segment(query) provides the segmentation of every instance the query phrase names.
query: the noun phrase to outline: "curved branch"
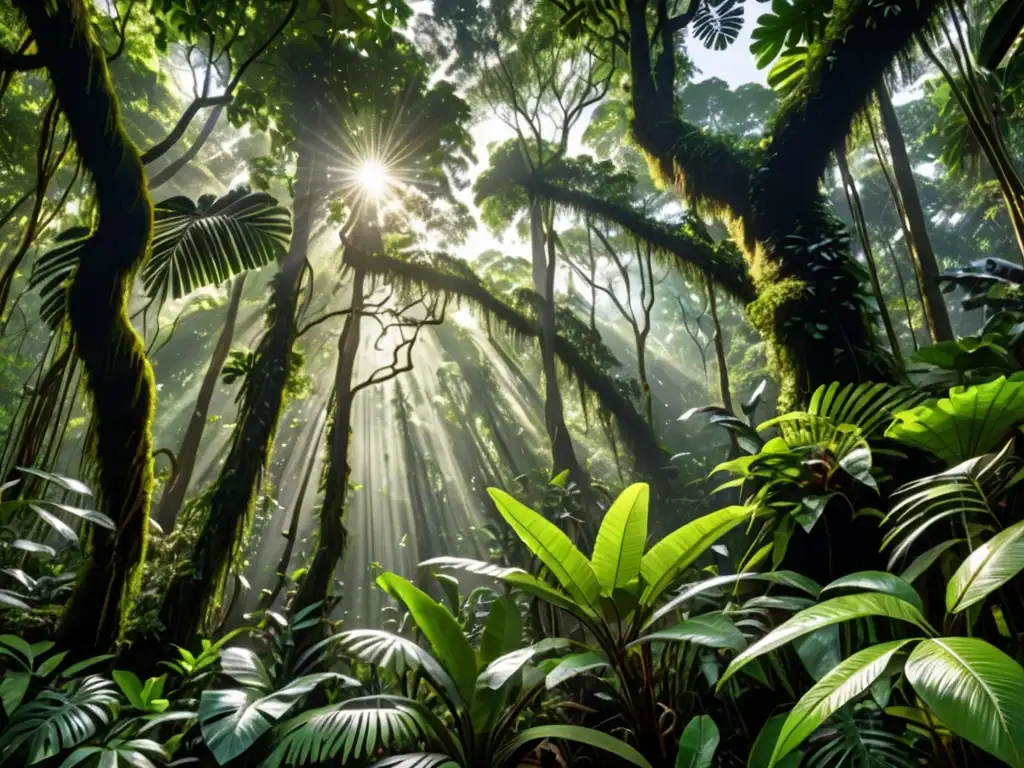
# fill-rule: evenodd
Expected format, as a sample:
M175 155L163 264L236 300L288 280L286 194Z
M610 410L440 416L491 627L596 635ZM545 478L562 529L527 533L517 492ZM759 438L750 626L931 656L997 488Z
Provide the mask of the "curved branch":
M523 185L531 192L542 198L597 219L617 225L661 254L672 256L681 267L712 275L712 280L730 294L747 304L755 298L755 290L745 265L741 260L727 258L711 241L691 235L679 229L673 229L630 208L583 192L532 178Z

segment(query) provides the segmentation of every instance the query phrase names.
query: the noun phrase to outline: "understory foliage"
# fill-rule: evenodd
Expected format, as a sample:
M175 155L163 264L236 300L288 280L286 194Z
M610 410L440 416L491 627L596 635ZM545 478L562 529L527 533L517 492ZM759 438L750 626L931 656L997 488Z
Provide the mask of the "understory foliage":
M0 768L346 767L351 768L923 768L1024 767L1024 325L1024 0L627 0L447 0L410 5L403 0L13 0L0 13ZM699 77L697 45L729 57L756 8L750 51L768 86Z

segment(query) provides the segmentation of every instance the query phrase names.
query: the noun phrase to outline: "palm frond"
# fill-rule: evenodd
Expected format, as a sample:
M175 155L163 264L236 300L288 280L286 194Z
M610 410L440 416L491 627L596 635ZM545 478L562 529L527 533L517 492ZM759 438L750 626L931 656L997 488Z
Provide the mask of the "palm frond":
M1011 442L999 454L989 454L969 460L941 473L918 479L899 488L893 497L898 500L882 523L893 527L883 539L882 549L895 545L889 563L890 571L933 526L945 520L953 524L983 525L991 515L990 499L1001 491L1007 481L1007 469L1012 466L1008 459ZM969 536L970 531L962 531L963 536Z
M67 314L67 289L73 279L81 253L88 240L90 229L82 227L75 227L67 229L55 238L56 247L40 256L34 263L29 282L29 290L38 289L41 297L40 318L52 329L58 328L63 322Z
M99 676L89 676L79 682L71 683L63 690L45 690L33 701L20 707L14 714L0 738L0 760L6 761L25 747L23 766L39 761L76 746L93 737L101 727L111 723L111 710L119 702L114 683Z
M928 399L928 392L909 386L867 382L859 384L833 382L827 386L819 387L812 396L807 410L810 414L826 418L837 424L851 424L859 427L865 436L870 436L888 424L895 413L915 407Z
M437 753L429 753L421 752L393 756L374 763L372 768L459 768L459 764L446 755Z
M359 697L307 712L279 726L276 747L263 764L263 768L320 764L330 761L343 765L373 757L381 751L419 742L441 743L445 726L426 708L412 700L387 696Z
M292 228L289 211L268 194L238 189L216 199L210 195L201 197L197 203L186 197L178 196L156 204L154 214L154 232L151 254L142 271L142 279L147 296L161 301L179 298L204 286L218 284L244 271L260 268L281 256L288 246Z

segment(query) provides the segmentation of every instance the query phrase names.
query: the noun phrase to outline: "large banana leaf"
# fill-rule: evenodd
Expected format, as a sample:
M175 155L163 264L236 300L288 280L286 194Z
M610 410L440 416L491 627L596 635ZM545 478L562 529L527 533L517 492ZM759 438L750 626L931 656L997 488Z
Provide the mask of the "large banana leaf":
M463 703L471 702L477 674L476 655L457 621L448 610L402 577L390 572L379 576L376 581L381 588L401 601L409 611L417 626L431 645L436 657L455 682Z
M385 750L401 746L413 746L424 740L429 745L445 748L453 757L459 758L457 743L448 738L446 727L430 710L414 700L391 696L374 696L353 699L306 712L282 724L275 733L275 749L262 764L262 768L278 768L282 766L321 765L347 765L352 761L360 764Z
M637 483L626 488L613 503L605 515L597 536L591 561L593 568L604 594L610 595L614 589L625 587L638 577L647 534L649 487L646 483Z
M730 648L741 652L747 645L744 635L729 618L719 611L693 617L669 628L639 638L632 645L654 642L688 642L697 645L714 648Z
M720 741L720 732L713 719L706 715L693 717L685 728L680 740L675 763L675 768L711 768L713 757Z
M563 638L546 638L530 646L506 654L494 660L481 672L477 682L477 686L497 690L503 686L526 665L545 656L556 654L567 649L570 645L570 641Z
M151 254L142 271L142 279L147 295L161 301L180 298L204 286L218 284L241 272L259 268L282 256L288 246L292 228L289 211L266 193L238 189L216 199L211 195L202 196L197 203L186 197L175 197L156 204L154 212L154 230Z
M607 668L609 664L607 659L603 654L592 651L586 651L569 655L561 659L556 666L547 673L545 680L545 687L550 690L572 678L584 673Z
M954 637L926 640L915 648L905 664L906 677L920 698L950 730L1015 768L1024 767L1024 671L1018 663L998 649L979 639Z
M23 765L31 765L78 745L93 737L101 727L111 723L111 709L119 702L114 683L97 676L91 676L60 691L45 690L31 702L20 707L8 722L0 738L0 761L6 762L25 747Z
M1005 442L1012 428L1024 420L1024 376L1015 373L1009 380L1003 376L983 384L951 389L948 397L895 414L894 421L886 431L886 436L928 451L950 465L990 452Z
M931 635L935 634L919 611L911 604L889 595L869 593L841 597L826 601L800 612L771 632L755 644L737 656L728 667L718 684L719 689L733 675L753 659L775 650L800 637L837 623L870 616L877 616L912 623Z
M271 728L272 722L280 719L304 696L313 690L324 681L339 677L332 673L318 673L298 678L273 693L262 695L263 691L257 688L206 690L201 693L199 715L201 731L206 745L221 766L247 751L265 733Z
M979 602L1018 574L1024 567L1024 521L1002 531L977 549L963 562L948 583L946 595L946 608L951 613L958 613Z
M546 725L526 729L520 732L503 745L496 758L495 765L503 765L522 747L532 742L546 739L572 741L584 744L599 750L607 752L639 768L652 768L650 763L638 752L633 747L614 737L593 729L569 725Z
M754 509L746 506L730 506L699 518L681 527L658 542L642 558L640 572L645 585L640 601L642 605L651 605L682 571L694 562L703 554L722 536L739 524L752 516Z
M577 602L556 587L528 573L522 572L509 574L505 579L506 583L534 596L542 599L582 619L586 620L595 616L595 612L586 605Z
M912 640L897 640L864 649L840 663L813 686L801 699L789 714L780 732L771 760L773 765L792 752L837 711L858 696L868 690L885 671L896 654Z
M559 528L503 491L491 487L488 491L502 517L507 521L519 537L550 571L574 600L592 610L596 609L600 589L598 580L589 561Z

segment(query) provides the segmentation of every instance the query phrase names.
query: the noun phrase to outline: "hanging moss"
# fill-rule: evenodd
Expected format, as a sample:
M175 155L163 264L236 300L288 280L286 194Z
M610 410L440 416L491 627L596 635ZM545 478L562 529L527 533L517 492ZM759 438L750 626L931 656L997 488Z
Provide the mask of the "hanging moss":
M115 532L97 531L92 540L91 557L64 616L59 637L61 646L83 652L107 650L114 642L139 581L139 564L145 556L152 472L150 427L155 396L154 380L143 345L127 316L127 291L135 271L144 263L152 232L152 205L141 160L120 122L119 108L107 71L105 54L92 36L87 9L82 0L41 3L36 0L19 0L18 4L49 72L52 87L69 126L81 164L91 174L99 218L80 255L80 262L68 296L69 319L76 352L83 364L96 423L94 447L98 466L97 487L101 510L116 522Z
M444 254L435 254L430 263L387 256L377 256L367 262L368 271L383 277L403 290L416 289L467 301L493 324L503 329L517 340L536 340L538 332L535 308L539 300L532 291L525 290L519 294L518 308L494 296L465 263ZM556 337L555 352L566 373L575 381L586 396L593 397L600 406L612 414L625 442L636 458L638 466L648 477L666 479L668 456L643 417L624 382L610 374L606 362L593 358L560 334Z

